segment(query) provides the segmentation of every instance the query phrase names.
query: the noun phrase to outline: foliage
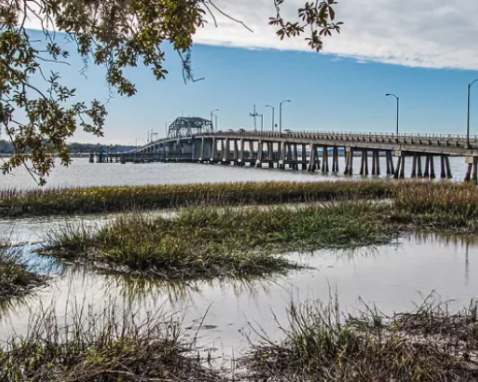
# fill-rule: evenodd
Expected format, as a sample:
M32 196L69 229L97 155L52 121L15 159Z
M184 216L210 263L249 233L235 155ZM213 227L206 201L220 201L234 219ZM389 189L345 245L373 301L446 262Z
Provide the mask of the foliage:
M106 68L106 80L112 91L116 91L121 95L132 96L137 92L134 83L125 76L125 69L142 64L151 68L154 77L159 81L168 74L163 65L165 58L164 43L170 43L182 58L185 78L193 81L190 50L195 32L205 24L208 12L214 20L214 13L225 13L211 0L150 0L93 0L89 1L73 0L5 0L0 3L0 123L4 122L4 132L14 145L16 153L2 166L4 174L10 172L13 168L30 163L29 167L39 178L39 183L44 185L46 176L54 166L54 154L58 155L62 165L70 164L70 154L65 141L74 134L78 127L91 134L101 136L107 113L104 105L97 100L89 102L75 101L75 90L63 85L58 73L47 74L43 69L45 63L67 63L72 52L61 47L56 41L52 29L66 34L85 63L85 69L90 62ZM340 23L333 24L335 0L307 4L297 12L300 22L286 21L281 17L280 7L286 0L273 0L277 11L276 17L269 22L280 27L278 34L281 38L300 35L311 27L311 36L308 40L312 48L319 50L322 46L321 37L340 30ZM26 27L26 21L40 22L44 33L46 43L35 41ZM34 84L33 77L42 77L48 89Z
M86 153L106 151L109 150L113 152L117 152L130 151L134 149L134 146L116 145L106 145L82 143L71 142L66 145L70 153ZM13 144L9 141L4 140L0 140L0 155L9 154L15 154L15 148ZM26 150L29 152L32 150L28 149Z

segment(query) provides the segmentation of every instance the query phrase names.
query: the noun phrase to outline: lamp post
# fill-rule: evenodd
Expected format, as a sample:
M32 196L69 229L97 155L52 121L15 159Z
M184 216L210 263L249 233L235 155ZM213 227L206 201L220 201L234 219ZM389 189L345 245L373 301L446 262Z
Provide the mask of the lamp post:
M264 116L265 115L261 114L256 115L261 118L261 132L265 131L264 130Z
M169 127L168 129L169 122L166 122L165 125L166 138L168 137L169 133Z
M215 109L211 111L211 124L215 123L214 122L214 113L217 111L219 111L219 109ZM212 128L212 131L214 131L214 125ZM217 129L217 126L216 127Z
M272 127L271 131L274 132L275 116L275 109L274 107L270 105L266 105L266 107L268 107L272 109Z
M280 102L280 120L279 124L280 134L282 134L282 107L283 103L289 103L292 101L288 100L283 100L285 101Z
M397 107L396 118L396 134L398 137L399 131L399 97L394 94L386 94L386 96L391 96L396 98Z
M478 79L475 79L474 81L468 84L468 99L467 118L467 148L470 148L470 115L471 95L471 89L474 83L478 82Z

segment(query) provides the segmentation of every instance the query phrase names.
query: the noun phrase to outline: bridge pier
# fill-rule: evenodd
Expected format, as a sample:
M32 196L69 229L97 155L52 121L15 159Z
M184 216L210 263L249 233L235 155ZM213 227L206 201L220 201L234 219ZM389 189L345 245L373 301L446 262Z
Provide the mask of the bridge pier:
M369 175L368 164L368 151L366 150L362 150L361 166L360 173L361 176L367 176Z
M352 176L353 175L354 149L351 147L346 147L346 166L345 170L344 175L347 175Z
M321 170L323 174L327 174L329 172L328 153L328 148L327 146L323 146L322 151L322 163Z
M417 163L418 169L417 175L419 178L423 178L422 165L422 158L421 154L418 154L417 159Z
M258 168L262 168L263 150L263 142L264 141L260 140L258 142L258 151L256 163L256 167Z
M412 178L416 178L417 158L417 154L413 154L412 168L411 177Z
M311 143L310 146L311 147L310 152L310 157L309 161L308 170L310 172L315 172L316 164L316 149L317 149L315 144Z
M338 161L338 147L336 146L333 147L332 156L332 173L337 174L339 170Z
M285 169L285 165L286 151L286 142L281 142L283 143L279 143L279 150L280 154L278 168L281 169Z
M430 161L429 159L430 167L430 179L434 179L436 178L434 162L434 155L430 155Z

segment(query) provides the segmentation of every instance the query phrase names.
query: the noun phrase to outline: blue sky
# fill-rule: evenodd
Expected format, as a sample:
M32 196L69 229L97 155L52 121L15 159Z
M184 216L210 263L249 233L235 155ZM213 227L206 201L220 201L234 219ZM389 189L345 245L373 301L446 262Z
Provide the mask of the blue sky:
M290 99L292 103L284 105L283 127L295 130L324 131L334 130L364 132L395 131L395 100L384 95L389 92L397 94L401 100L400 131L410 133L466 133L467 83L478 77L478 43L476 39L478 28L472 17L478 13L478 2L474 0L457 0L451 5L446 0L424 0L419 4L411 0L368 0L343 2L337 10L344 24L342 34L326 40L324 54L309 52L302 40L279 41L266 23L271 13L271 0L242 0L235 2L217 0L217 4L253 28L253 34L230 20L219 18L219 29L211 25L197 33L193 50L193 66L197 77L206 77L204 81L184 84L177 55L167 49L167 68L170 72L166 80L157 83L148 68L140 67L128 71L129 78L137 84L138 94L131 98L115 96L107 105L109 113L102 142L133 144L136 138L146 139L147 131L152 129L164 136L165 124L182 115L209 117L211 109L219 108L219 128L252 128L254 122L249 115L255 103L259 113L265 113L265 127L270 128L270 110L263 107L267 104L276 105L276 122L278 122L278 105L281 100ZM81 61L73 57L71 66L59 68L66 83L78 88L78 99L107 99L108 91L102 69L90 65L86 78L80 75ZM478 82L472 107L472 132L478 133ZM287 0L284 12L292 15L302 0ZM99 141L79 131L73 141ZM408 12L412 5L415 12Z
M290 99L292 103L283 105L283 126L292 130L343 131L395 131L395 100L383 95L389 92L397 94L401 100L400 128L402 132L415 133L464 133L466 128L467 82L478 76L474 71L439 69L412 68L396 65L373 63L358 63L353 59L337 59L332 56L301 52L262 50L254 50L196 45L193 50L194 69L197 77L205 77L205 81L183 84L179 61L173 55L166 65L170 72L166 80L156 83L148 68L137 68L129 71L129 76L137 84L138 94L131 98L115 96L107 105L109 113L105 130L105 140L120 143L131 143L137 138L145 138L148 130L153 129L163 135L165 123L173 120L178 116L200 116L208 118L212 109L219 108L218 119L220 128L252 128L254 122L249 115L255 103L259 113L265 113L265 127L269 129L271 121L271 110L264 107L268 103L276 106L276 123L278 119L278 104L281 100ZM102 69L91 67L87 73L88 78L81 77L75 64L64 75L64 80L78 87L78 98L96 97L105 101L108 94ZM473 106L474 129L478 135L478 85ZM78 133L76 139L82 141L91 140L87 135Z

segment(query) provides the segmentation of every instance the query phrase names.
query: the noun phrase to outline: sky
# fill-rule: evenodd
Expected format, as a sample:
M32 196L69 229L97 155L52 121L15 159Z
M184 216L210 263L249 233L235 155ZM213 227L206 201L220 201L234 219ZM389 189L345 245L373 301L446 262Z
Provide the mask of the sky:
M283 109L283 129L314 131L389 132L395 131L396 101L384 93L393 93L400 97L400 132L408 133L466 134L467 84L478 77L478 24L474 19L478 12L478 0L342 0L336 8L338 20L343 21L342 33L326 39L323 53L311 52L302 38L281 40L275 36L273 28L268 26L268 20L275 12L272 0L215 0L215 4L236 19L243 21L253 32L249 31L241 25L216 13L218 27L212 21L195 35L192 53L194 74L206 79L200 82L184 84L178 55L166 46L166 68L170 71L165 81L156 82L149 68L141 67L128 70L127 75L137 84L138 94L131 98L116 96L108 100L109 93L102 68L90 66L85 76L80 74L82 63L78 57L72 57L71 66L56 68L66 83L77 88L79 100L97 99L108 102L105 137L99 140L79 131L71 141L128 144L146 141L148 130L153 129L160 137L165 135L165 124L182 115L209 118L211 110L218 109L218 129L253 128L253 119L249 116L255 104L259 113L263 113L265 129L271 129L271 111L265 104L275 105L278 124L279 102L286 99L292 100ZM305 0L285 0L282 10L284 15L293 18ZM478 83L472 101L472 134L478 134ZM38 29L37 22L32 19L28 27ZM59 42L64 45L64 37L57 35Z

